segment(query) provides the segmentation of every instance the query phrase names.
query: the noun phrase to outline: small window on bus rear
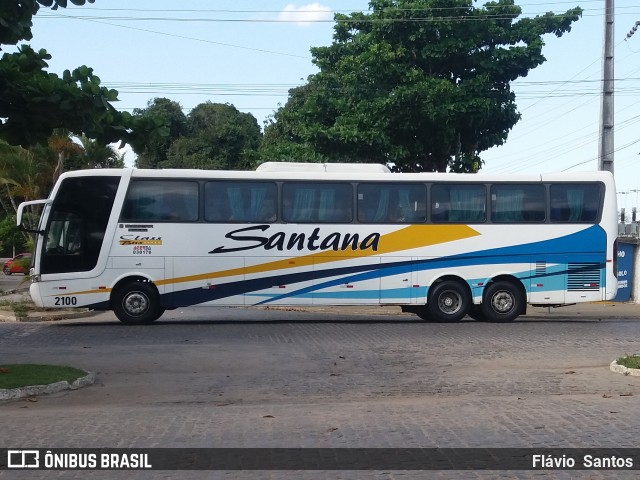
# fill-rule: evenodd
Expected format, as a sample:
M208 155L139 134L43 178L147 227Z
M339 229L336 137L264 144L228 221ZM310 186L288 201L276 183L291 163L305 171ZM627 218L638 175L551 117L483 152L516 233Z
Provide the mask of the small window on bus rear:
M544 185L538 184L502 184L491 186L491 204L492 208L491 217L492 222L499 223L544 222L546 215L546 193Z
M468 223L481 223L486 221L486 187L483 185L465 184L434 184L431 189L431 217L433 222Z
M387 183L372 183L370 184L360 184L357 189L358 221L362 223L424 223L426 219L426 188L424 184L417 184L399 183L395 184Z
M602 185L598 183L567 183L565 184L553 184L550 186L551 208L551 222L573 223L594 222L598 221L599 209L602 200Z
M254 223L275 222L277 218L277 184L269 182L211 181L206 183L204 192L205 200L204 219L209 222L239 222Z
M121 221L152 222L189 222L198 220L198 183L191 181L165 180L137 180L132 181L126 196L121 217Z
M299 223L350 223L353 218L353 202L352 185L347 183L297 183L291 182L283 184L283 210L282 214L284 222Z

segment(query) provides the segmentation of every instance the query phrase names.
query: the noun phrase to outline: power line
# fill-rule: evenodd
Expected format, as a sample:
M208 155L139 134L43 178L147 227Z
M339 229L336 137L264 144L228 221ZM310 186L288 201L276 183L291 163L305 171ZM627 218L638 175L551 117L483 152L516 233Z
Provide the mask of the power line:
M177 38L205 43L234 48L270 54L302 59L306 60L310 60L310 57L281 52L238 45L192 37L135 27L100 21L85 17L79 17L69 16L62 14L56 14L57 16L70 19L76 19L120 28L149 33L175 38Z
M39 14L38 18L49 19L58 19L63 18L85 20L133 21L176 22L213 23L356 23L432 23L456 21L461 22L496 21L510 20L519 21L521 16L525 19L532 15L545 15L545 18L564 18L564 13L550 15L546 17L546 11L534 14L505 13L499 14L489 14L480 16L468 15L429 17L392 18L331 19L317 18L313 19L305 18L269 18L265 19L255 18L215 18L193 17L140 17L108 16L71 15L51 14ZM302 12L280 12L290 15L311 13L306 11ZM582 16L601 16L601 13L587 14L583 12Z

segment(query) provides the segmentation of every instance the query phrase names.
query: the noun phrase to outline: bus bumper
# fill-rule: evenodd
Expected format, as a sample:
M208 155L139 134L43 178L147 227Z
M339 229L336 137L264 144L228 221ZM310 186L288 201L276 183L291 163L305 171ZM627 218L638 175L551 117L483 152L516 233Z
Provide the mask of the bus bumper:
M44 306L40 290L39 285L38 283L31 283L29 291L31 297L36 306L43 308Z

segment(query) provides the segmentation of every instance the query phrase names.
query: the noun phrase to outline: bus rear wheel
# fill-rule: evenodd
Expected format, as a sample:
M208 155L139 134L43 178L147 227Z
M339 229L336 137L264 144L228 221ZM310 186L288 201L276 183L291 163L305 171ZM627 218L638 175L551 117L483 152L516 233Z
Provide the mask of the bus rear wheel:
M459 282L446 280L436 284L430 288L427 304L428 317L433 320L439 322L456 322L461 320L467 313L471 304L471 296L467 287Z
M526 299L524 293L517 285L512 282L506 281L498 281L488 285L483 296L483 301L481 305L481 314L487 321L492 322L504 323L513 321L523 312Z
M112 307L115 314L120 321L126 324L147 324L151 323L157 319L164 313L164 309L160 305L159 295L155 287L151 283L135 281L126 284L120 287L115 291L112 302Z

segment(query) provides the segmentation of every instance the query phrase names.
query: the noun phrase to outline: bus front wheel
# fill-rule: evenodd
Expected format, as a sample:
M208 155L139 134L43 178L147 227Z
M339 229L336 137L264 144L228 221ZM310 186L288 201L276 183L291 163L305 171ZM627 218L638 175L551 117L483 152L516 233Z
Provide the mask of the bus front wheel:
M467 313L471 304L471 297L468 288L459 282L446 280L432 286L430 290L426 307L430 318L439 322L456 322L461 320Z
M159 294L153 285L149 283L136 281L128 283L120 287L115 291L112 303L112 307L115 314L120 321L126 324L146 324L151 323L157 319L164 313L164 309L160 305Z
M498 281L488 285L485 291L481 308L482 315L487 321L494 322L510 322L516 319L524 309L526 299L522 290L514 283L507 281Z

